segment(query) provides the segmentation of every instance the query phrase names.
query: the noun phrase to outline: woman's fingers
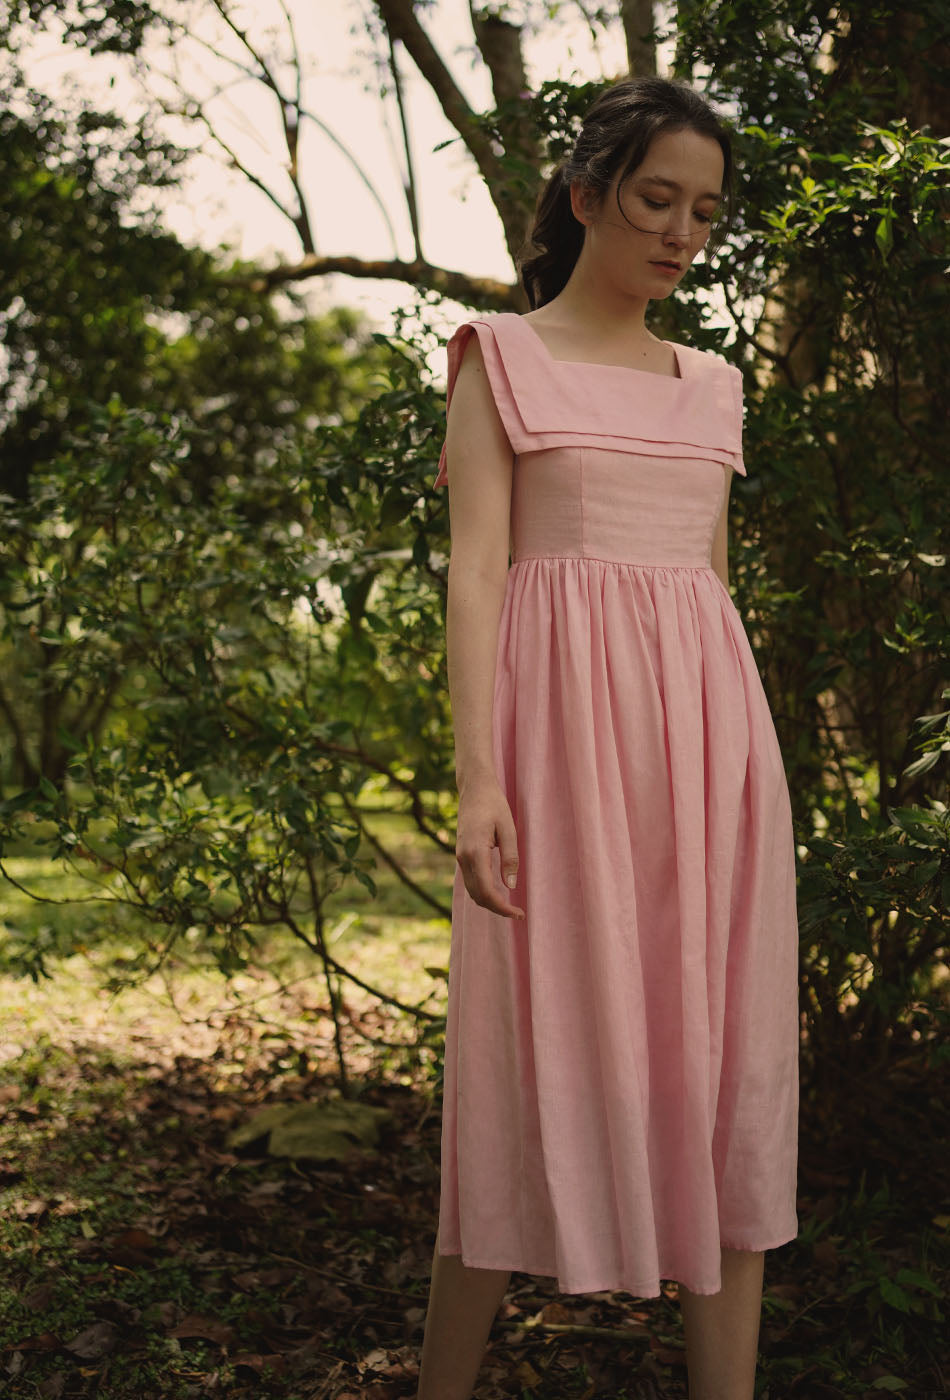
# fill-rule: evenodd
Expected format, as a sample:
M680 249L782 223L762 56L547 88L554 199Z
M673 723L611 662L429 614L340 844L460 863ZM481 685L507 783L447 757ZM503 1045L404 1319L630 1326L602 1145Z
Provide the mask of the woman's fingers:
M493 859L493 846L483 845L459 854L458 859L461 866L467 891L477 904L505 917L525 918L524 910L513 903L507 892L496 878Z
M476 789L462 798L456 852L468 893L476 903L503 917L524 919L525 911L511 900L505 885L510 889L516 885L518 874L517 834L509 805L502 791L496 785Z
M500 855L502 879L509 888L514 888L517 883L517 879L519 863L517 845L517 835L507 802L503 812L496 824L496 831Z
M525 918L524 910L513 904L510 898L501 886L496 883L492 866L490 850L485 850L475 861L470 875L465 878L466 887L475 902L491 911L506 917Z
M465 886L475 902L485 909L490 909L493 914L501 914L506 918L525 918L525 910L519 909L518 904L513 904L504 891L495 884L490 866L486 860L483 869L479 868L465 876Z

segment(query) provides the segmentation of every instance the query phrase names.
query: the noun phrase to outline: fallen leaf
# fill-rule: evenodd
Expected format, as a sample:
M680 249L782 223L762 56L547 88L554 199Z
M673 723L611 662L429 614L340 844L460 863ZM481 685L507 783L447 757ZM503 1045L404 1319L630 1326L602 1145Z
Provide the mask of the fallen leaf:
M151 1233L141 1228L132 1227L123 1231L113 1239L112 1244L135 1250L148 1251L155 1250L161 1246L161 1241Z
M568 1324L574 1322L574 1315L566 1306L556 1301L553 1301L545 1305L540 1311L538 1315L539 1320L545 1323Z
M408 1331L411 1334L423 1328L426 1314L426 1308L421 1307L414 1307L404 1310L403 1315L406 1322Z
M369 1369L375 1369L387 1363L389 1359L387 1351L381 1348L375 1348L361 1359L361 1365Z
M58 1336L50 1332L36 1334L10 1343L7 1349L14 1351L50 1351L59 1349L62 1344Z
M158 1240L143 1230L129 1229L117 1236L103 1251L103 1257L113 1264L129 1269L148 1267L152 1266L156 1249L160 1247Z
M675 1349L659 1341L656 1337L651 1335L649 1341L650 1353L664 1365L681 1365L685 1363L686 1354L684 1349Z
M38 1220L48 1212L49 1204L45 1199L36 1197L16 1202L12 1208L14 1214L23 1219L34 1219Z
M82 1360L98 1360L114 1349L118 1339L118 1330L111 1322L99 1320L90 1325L65 1344L66 1349Z
M41 1311L46 1308L55 1293L55 1285L48 1281L37 1285L23 1295L22 1301L25 1306L32 1311Z
M212 1341L226 1347L235 1337L234 1329L228 1324L197 1314L188 1314L175 1327L167 1331L166 1336L179 1339L196 1338Z
M276 1374L282 1372L285 1366L285 1358L279 1354L265 1354L240 1353L230 1357L230 1362L233 1367L244 1367L251 1370L260 1375L266 1371L270 1371Z

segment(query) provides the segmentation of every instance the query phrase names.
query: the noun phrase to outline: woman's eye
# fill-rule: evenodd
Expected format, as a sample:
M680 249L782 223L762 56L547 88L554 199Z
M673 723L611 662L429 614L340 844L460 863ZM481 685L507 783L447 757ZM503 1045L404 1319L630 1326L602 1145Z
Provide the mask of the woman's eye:
M646 196L642 196L649 208L656 210L661 210L668 207L667 203L655 201ZM697 212L695 216L703 223L707 224L711 224L712 220L710 216Z

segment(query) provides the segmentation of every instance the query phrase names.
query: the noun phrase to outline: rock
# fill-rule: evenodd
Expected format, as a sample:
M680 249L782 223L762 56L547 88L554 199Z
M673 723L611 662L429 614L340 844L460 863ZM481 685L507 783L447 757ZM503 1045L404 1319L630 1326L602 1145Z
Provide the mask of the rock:
M269 1155L297 1160L337 1160L345 1158L355 1147L374 1149L378 1143L380 1126L393 1118L389 1109L337 1097L315 1103L300 1103L267 1106L231 1132L227 1140L228 1147L244 1147L267 1135Z

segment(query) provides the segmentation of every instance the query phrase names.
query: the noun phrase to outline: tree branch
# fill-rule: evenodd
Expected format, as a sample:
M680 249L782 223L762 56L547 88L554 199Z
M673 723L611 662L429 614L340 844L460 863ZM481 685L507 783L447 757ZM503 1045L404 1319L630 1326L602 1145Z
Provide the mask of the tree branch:
M211 0L224 21L249 52L259 68L261 79L273 93L278 103L289 159L287 170L298 201L297 215L289 215L297 230L304 250L309 253L315 252L313 233L306 201L298 179L297 160L297 142L301 115L300 96L301 84L299 56L291 24L291 39L297 67L296 101L284 97L278 82L262 55L252 44L246 32L235 23L222 0Z
M19 722L13 703L0 684L0 712L6 719L13 738L15 753L19 761L21 779L26 786L33 786L39 781L40 771L31 759L25 733Z
M521 310L520 286L437 267L423 261L408 262L399 259L366 260L344 255L336 256L305 255L298 263L280 264L266 271L260 270L242 277L222 278L222 285L247 287L257 293L266 293L286 283L335 273L354 277L403 281L426 290L431 290L478 309Z
M462 138L489 190L494 191L505 188L506 172L500 156L496 153L489 135L483 128L415 14L412 0L374 0L384 25L392 38L401 41L439 102L446 117ZM513 262L519 253L523 237L523 217L511 218L511 214L499 201L497 207L504 226L507 243Z
M469 0L470 15L477 46L490 73L496 109L495 119L506 156L505 177L492 188L492 196L505 228L513 261L517 261L529 228L544 151L532 124L524 119L523 104L529 91L522 50L521 28L490 11L477 12L473 0Z
M629 73L631 77L653 76L657 73L655 41L652 37L654 26L653 0L620 0L619 7L625 40Z
M341 789L340 796L349 814L357 823L363 836L403 884L428 905L441 917L451 918L451 907L447 907L416 882L369 829L365 821L365 815L348 797Z
M238 170L292 223L296 223L293 213L284 205L279 197L268 186L265 182L245 165L235 152L216 131L200 104L195 103L192 111L178 107L160 98L156 100L162 111L169 115L188 117L199 120L206 128L212 138L226 154L232 167Z
M415 1018L421 1018L431 1021L437 1021L441 1019L439 1014L427 1010L420 1004L413 1006L391 996L369 983L347 968L326 951L325 958L326 964L329 968L369 993L383 1003L395 1007ZM282 919L300 941L314 952L319 954L319 947L287 909L275 904L274 908L278 908Z
M389 63L399 115L406 162L406 174L404 190L412 231L415 260L419 262L424 261L421 244L417 194L406 108L404 100L394 40L392 35L387 29Z

